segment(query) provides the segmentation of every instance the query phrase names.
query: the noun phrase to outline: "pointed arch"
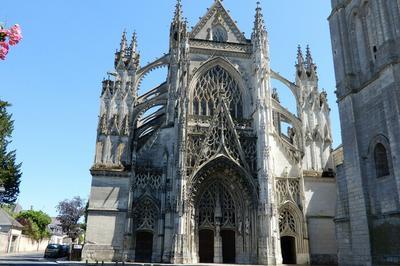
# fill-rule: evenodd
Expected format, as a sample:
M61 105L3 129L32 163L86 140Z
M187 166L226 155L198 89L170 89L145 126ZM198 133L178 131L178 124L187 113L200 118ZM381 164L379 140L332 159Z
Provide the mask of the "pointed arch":
M214 107L217 105L218 87L220 85L220 80L227 79L227 84L225 84L223 88L226 93L226 97L230 100L228 104L235 113L235 117L244 115L243 107L250 104L250 95L242 78L241 74L235 66L225 58L219 57L214 57L202 64L199 69L196 70L189 86L189 98L191 103L189 107L189 114L195 114L193 102L196 98L200 103L202 98L206 98L207 101L212 103ZM205 88L206 87L208 92L200 92L200 88ZM212 114L213 110L207 110L208 117ZM223 76L213 77L214 74ZM198 89L198 93L196 95L196 89ZM234 105L230 105L233 101Z
M350 32L349 33L349 39L354 43L352 51L353 60L353 67L354 71L364 73L368 70L368 64L367 49L366 45L367 43L365 28L363 24L362 14L360 9L358 7L354 7L351 11L348 19L350 27L349 28Z
M293 202L287 201L279 207L279 226L281 242L283 238L291 237L294 238L295 243L295 247L296 257L300 254L308 254L308 239L305 219L300 209Z
M237 197L241 198L243 202L257 206L258 196L257 187L253 177L241 166L224 155L220 155L205 163L194 172L188 182L187 189L189 204L193 204L196 199L199 195L205 183L220 180L227 185L231 187L232 183L236 183ZM224 173L222 177L220 173Z
M287 235L288 236L302 236L303 228L303 215L301 211L299 209L293 202L287 201L279 207L279 224L280 232L281 236Z
M157 224L159 216L159 210L158 203L151 196L145 195L138 199L137 203L134 207L134 212L133 210L136 231L140 230L143 231L148 231L157 232Z
M375 177L380 177L389 176L391 172L392 163L391 158L391 153L389 139L385 136L380 134L374 137L371 142L369 146L369 152L372 163L375 169Z

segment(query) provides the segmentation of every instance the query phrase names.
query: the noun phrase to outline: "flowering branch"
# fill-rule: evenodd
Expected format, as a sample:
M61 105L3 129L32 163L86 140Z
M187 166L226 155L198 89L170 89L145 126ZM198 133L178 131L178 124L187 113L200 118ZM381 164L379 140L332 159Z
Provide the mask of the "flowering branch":
M1 60L5 60L7 54L8 54L10 44L12 46L13 46L19 43L22 38L21 29L19 25L15 23L15 25L8 29L6 29L2 26L0 24L0 58Z

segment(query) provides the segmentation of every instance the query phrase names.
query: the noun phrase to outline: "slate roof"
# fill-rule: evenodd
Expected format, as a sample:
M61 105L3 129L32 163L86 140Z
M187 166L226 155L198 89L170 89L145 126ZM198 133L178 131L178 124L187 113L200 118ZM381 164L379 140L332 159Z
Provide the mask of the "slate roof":
M0 226L12 226L14 228L23 228L23 225L22 225L17 221L13 218L6 212L2 209L0 207Z

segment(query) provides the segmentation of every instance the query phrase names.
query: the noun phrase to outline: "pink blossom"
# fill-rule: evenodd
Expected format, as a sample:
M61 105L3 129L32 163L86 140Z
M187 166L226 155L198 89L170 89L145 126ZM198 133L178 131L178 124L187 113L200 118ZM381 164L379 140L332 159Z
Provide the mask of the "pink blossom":
M9 49L9 45L4 41L2 42L0 42L0 58L1 60L5 60L5 58L8 53Z
M13 26L8 30L9 44L13 46L14 45L18 44L21 39L22 39L22 35L20 26L17 24L16 24Z

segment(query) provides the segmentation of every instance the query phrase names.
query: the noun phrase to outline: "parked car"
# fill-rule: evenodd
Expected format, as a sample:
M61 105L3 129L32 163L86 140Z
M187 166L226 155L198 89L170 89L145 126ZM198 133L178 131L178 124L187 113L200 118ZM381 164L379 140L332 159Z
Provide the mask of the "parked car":
M45 250L44 257L45 258L58 258L60 253L61 247L61 245L57 244L48 244Z
M48 245L45 250L44 257L45 258L57 258L68 257L70 253L70 249L69 245L52 244L48 244Z
M70 253L70 246L68 245L61 245L60 248L60 257L69 257Z

